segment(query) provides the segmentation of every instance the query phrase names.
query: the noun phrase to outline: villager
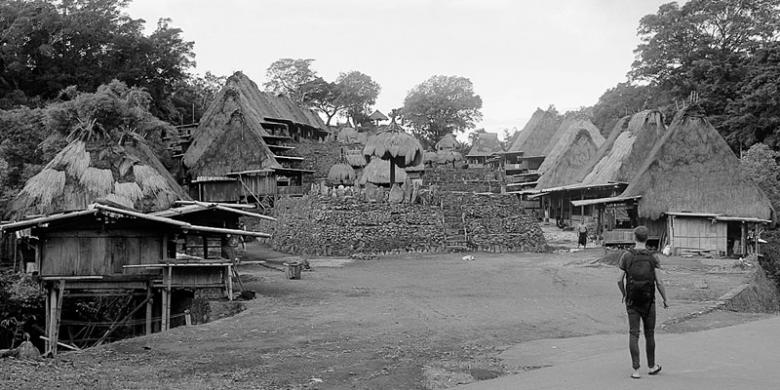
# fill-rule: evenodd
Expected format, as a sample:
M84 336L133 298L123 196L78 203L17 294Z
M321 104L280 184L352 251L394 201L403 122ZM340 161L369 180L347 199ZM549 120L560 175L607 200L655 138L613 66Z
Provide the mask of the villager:
M584 248L586 247L588 230L586 225L585 224L583 220L578 226L577 230L578 232L578 247L579 249L580 245Z
M629 324L629 349L632 361L633 372L630 378L639 379L640 358L638 344L640 319L643 326L646 345L646 353L650 375L655 375L659 373L662 367L655 362L655 348L654 331L656 318L655 303L655 289L657 288L663 300L664 309L669 307L663 282L659 274L660 262L656 256L645 247L648 236L648 229L644 226L638 226L634 231L635 247L622 255L618 264L621 271L618 281L618 285L626 305Z

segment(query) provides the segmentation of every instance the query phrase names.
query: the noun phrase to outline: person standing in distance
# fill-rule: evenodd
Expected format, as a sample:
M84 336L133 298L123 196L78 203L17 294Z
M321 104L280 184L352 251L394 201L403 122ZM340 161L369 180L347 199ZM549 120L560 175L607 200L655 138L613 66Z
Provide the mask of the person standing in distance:
M644 226L638 226L633 230L635 247L624 253L619 260L620 276L618 280L618 286L622 294L626 307L629 325L629 349L634 370L630 378L639 379L640 355L638 343L640 320L642 324L646 343L646 353L649 370L648 375L655 375L659 373L662 367L655 362L655 348L654 331L656 319L655 300L655 293L656 287L663 300L664 309L668 307L665 287L659 273L660 263L657 257L646 248L648 229Z

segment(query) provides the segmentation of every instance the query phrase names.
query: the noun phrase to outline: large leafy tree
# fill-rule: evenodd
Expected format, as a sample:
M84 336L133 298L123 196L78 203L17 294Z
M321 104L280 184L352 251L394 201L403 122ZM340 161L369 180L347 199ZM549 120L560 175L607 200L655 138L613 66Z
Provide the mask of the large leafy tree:
M287 95L297 103L303 105L312 99L312 95L317 94L324 94L323 89L323 81L311 67L314 59L302 59L282 58L273 62L266 70L266 82L263 84L267 91L275 93Z
M780 158L780 153L773 150L768 146L762 143L756 143L749 148L741 157L740 169L743 176L748 178L758 185L767 195L776 210L780 205L780 182L778 179L778 172L780 172L780 165L778 165L778 158Z
M428 147L432 146L447 133L454 133L461 132L474 127L476 122L482 118L481 110L482 104L482 98L474 93L473 84L468 78L457 76L446 76L436 75L414 87L405 98L403 107L401 111L403 122L411 126L414 133Z
M169 121L181 124L197 123L225 83L227 78L224 76L217 76L210 72L206 72L204 76L192 76L175 84L170 99L176 111L175 117L169 117Z
M168 19L159 20L155 31L147 36L143 33L144 20L131 18L122 12L130 0L69 0L55 1L33 0L0 0L0 108L21 104L38 104L42 101L55 98L62 89L75 84L81 91L94 91L99 85L118 79L132 86L146 88L153 98L152 110L159 116L166 117L176 112L168 97L176 83L189 77L187 72L194 64L193 43L182 40L180 29L171 27Z
M333 84L318 78L309 85L310 89L315 91L310 97L309 104L327 117L326 124L329 125L335 116L341 114L352 119L355 124L360 123L367 117L369 109L375 102L381 88L370 76L358 71L353 71L346 73L341 73Z

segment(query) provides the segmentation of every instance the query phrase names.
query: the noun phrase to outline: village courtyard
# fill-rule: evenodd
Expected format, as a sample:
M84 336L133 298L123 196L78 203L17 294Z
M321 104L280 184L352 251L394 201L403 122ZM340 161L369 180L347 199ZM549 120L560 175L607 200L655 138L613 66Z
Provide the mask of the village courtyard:
M563 245L552 253L473 254L474 260L463 260L463 254L405 254L366 260L330 257L309 259L313 271L303 272L301 280L288 280L284 273L259 265L241 266L240 273L245 287L258 293L255 299L240 302L246 309L233 316L197 326L175 328L168 332L130 339L79 352L65 353L44 362L0 360L0 379L6 388L151 389L443 389L500 376L530 373L566 361L588 361L587 357L613 349L621 350L626 373L630 364L625 346L626 318L616 285L617 268L604 259L605 250L600 247L571 252L566 246L574 246L573 233L544 227L553 244ZM777 317L773 315L713 309L719 298L745 281L751 269L734 268L734 260L672 257L663 257L663 273L672 307L658 310L658 357L663 363L670 348L666 340L681 334ZM567 341L579 336L620 334L607 341L596 339L580 349L564 350ZM269 264L279 264L289 257L250 243L246 256L258 253L270 258ZM627 374L618 376L627 385L631 384ZM604 365L603 370L620 369Z

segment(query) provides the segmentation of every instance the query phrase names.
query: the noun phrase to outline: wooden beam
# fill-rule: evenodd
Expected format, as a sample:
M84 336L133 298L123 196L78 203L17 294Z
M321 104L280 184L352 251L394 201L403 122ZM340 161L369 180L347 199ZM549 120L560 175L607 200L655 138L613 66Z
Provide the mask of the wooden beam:
M87 215L94 214L98 211L94 209L89 209L87 210L77 211L73 212L58 214L35 218L27 220L9 223L8 224L0 225L0 231L4 231L17 230L41 224L59 220L72 218Z
M156 222L173 225L180 226L189 226L189 223L163 217L160 217L148 214L127 210L99 204L95 204L94 207L103 211L111 212L125 215Z

